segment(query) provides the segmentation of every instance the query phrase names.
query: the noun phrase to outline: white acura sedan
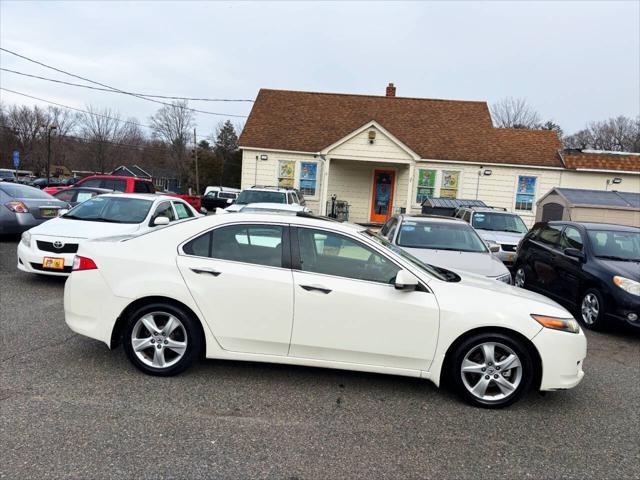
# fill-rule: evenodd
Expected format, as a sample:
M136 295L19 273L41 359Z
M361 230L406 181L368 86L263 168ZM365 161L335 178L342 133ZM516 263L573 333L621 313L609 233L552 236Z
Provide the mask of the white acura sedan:
M88 241L81 244L65 289L64 303L66 322L73 331L101 341L111 348L121 342L134 366L149 374L167 376L182 372L198 357L281 363L384 373L425 378L438 385L448 381L468 402L481 407L502 407L512 403L531 387L542 390L570 389L582 381L587 339L567 310L543 296L475 275L460 275L427 265L361 227L304 216L247 214L209 216L129 238Z
M74 257L80 243L88 239L128 234L140 232L183 219L200 216L189 204L182 200L166 196L151 194L129 194L115 193L96 196L79 204L65 214L41 224L23 233L17 249L18 269L26 272L58 276L66 276L70 274Z

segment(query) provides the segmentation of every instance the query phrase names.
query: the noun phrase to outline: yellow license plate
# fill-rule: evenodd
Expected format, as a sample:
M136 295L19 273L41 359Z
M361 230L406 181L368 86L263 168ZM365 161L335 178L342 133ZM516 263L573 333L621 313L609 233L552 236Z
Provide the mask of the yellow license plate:
M57 209L41 209L41 216L44 217L55 217L57 214Z
M42 267L46 269L63 269L64 267L64 258L46 257L45 256L42 263Z

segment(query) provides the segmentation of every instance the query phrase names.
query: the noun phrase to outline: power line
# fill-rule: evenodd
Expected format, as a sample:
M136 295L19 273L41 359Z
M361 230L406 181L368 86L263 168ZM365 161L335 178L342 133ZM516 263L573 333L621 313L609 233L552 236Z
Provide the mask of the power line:
M26 73L5 68L0 68L1 71L9 72L15 74L47 81L82 88L113 93L121 93L117 91L109 88L104 88L64 81L47 77L40 76ZM254 102L254 100L248 99L216 99L206 98L186 97L172 96L156 95L137 93L133 93L137 96L178 100L197 101L216 102Z
M30 95L13 90L2 87L0 87L0 90L2 90L19 95L29 98L37 100L64 108L70 110L76 111L82 113L109 119L119 122L134 125L141 127L152 129L151 125L142 124L135 122L114 117L73 107Z
M131 92L126 91L95 81L57 68L27 57L10 50L0 47L0 50L41 66L90 83L104 87L112 91L135 97L141 99L168 106L175 107L174 104L157 100ZM222 113L208 111L190 108L185 106L181 108L192 111L196 113L200 113L219 116L223 116L241 118L246 118L246 115L242 115Z

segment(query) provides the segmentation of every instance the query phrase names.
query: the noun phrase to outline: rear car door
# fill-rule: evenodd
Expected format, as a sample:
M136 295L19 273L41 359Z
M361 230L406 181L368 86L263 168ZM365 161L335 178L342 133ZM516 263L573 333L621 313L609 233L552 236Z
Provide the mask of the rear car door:
M229 351L278 355L287 355L289 347L293 317L293 290L292 273L290 269L289 229L287 225L277 224L253 224L239 223L215 228L187 242L181 249L177 262L182 275L199 308L222 348Z
M291 340L290 355L297 357L418 370L428 369L434 354L438 334L439 310L434 295L426 291L401 291L394 288L394 279L401 267L392 260L352 237L328 230L299 227L292 229L292 256L294 293L294 322Z

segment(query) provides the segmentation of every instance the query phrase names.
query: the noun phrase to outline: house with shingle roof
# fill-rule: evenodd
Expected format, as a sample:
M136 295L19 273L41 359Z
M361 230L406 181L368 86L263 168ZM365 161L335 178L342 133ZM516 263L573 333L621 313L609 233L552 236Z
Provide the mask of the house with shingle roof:
M430 197L480 199L489 205L507 208L520 214L529 225L535 218L536 200L556 185L591 189L596 182L604 190L606 181L614 175L633 191L640 189L639 156L632 154L616 156L614 160L607 160L611 155L586 151L564 151L555 131L542 130L494 128L486 102L397 97L395 85L389 84L385 96L323 93L265 89L260 90L239 140L243 152L242 171L242 188L258 185L275 185L298 188L305 196L308 206L317 214L329 213L333 199L349 204L349 221L363 223L381 223L393 214L402 211L420 213L422 201Z

